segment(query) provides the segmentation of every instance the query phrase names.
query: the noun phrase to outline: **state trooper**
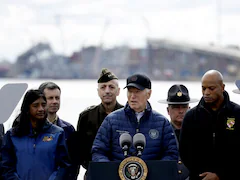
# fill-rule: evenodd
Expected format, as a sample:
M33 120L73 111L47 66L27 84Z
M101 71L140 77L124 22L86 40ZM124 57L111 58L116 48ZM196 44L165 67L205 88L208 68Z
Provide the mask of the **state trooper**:
M169 90L167 100L166 99L157 101L160 103L163 103L168 104L167 110L168 114L170 117L170 121L174 131L177 142L179 145L179 140L180 132L184 116L189 108L190 110L189 103L193 103L199 101L196 99L190 99L189 93L187 87L181 84L174 84ZM179 155L178 164L178 168L179 180L188 180L189 178L189 172L185 165L182 162L180 157Z

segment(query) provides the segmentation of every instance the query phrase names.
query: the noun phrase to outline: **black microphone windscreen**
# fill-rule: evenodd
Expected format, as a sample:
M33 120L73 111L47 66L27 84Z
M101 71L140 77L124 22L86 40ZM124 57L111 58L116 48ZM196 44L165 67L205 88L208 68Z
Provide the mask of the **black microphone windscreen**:
M146 144L146 140L145 136L141 133L138 133L134 135L133 138L133 144L135 148L138 144L139 145L143 146L143 148L144 148Z
M130 147L132 143L132 138L130 134L128 133L125 133L121 134L121 135L119 139L120 146L123 147L125 145L129 146Z

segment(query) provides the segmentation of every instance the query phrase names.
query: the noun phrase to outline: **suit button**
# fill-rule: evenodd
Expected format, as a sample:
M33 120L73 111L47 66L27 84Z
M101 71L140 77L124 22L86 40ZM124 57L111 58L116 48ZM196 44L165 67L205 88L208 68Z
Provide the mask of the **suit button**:
M181 174L183 172L180 170L178 170L178 173Z
M179 159L178 164L182 164L182 161L180 160Z

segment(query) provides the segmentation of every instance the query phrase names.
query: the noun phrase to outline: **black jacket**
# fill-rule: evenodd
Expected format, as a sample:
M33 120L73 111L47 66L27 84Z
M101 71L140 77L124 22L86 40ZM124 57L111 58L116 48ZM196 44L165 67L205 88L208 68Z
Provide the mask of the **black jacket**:
M201 179L198 174L205 172L212 172L217 173L221 180L231 180L240 179L240 174L238 168L235 164L240 162L240 106L230 101L229 97L227 92L224 92L224 102L221 108L215 113L207 108L203 98L201 100L197 106L188 111L184 118L180 136L180 140L179 147L180 155L184 164L186 165L190 172L190 180L196 180Z
M80 113L78 122L77 127L77 131L75 135L71 137L69 142L73 148L70 148L70 153L71 159L75 160L76 162L77 163L82 165L86 169L88 168L88 164L92 157L91 155L91 151L92 145L98 130L101 124L107 115L107 114L103 105L101 104L100 104L96 106L91 106L87 108L87 109ZM123 107L122 105L117 102L115 107L114 110L116 110ZM81 145L77 146L76 148L76 143Z

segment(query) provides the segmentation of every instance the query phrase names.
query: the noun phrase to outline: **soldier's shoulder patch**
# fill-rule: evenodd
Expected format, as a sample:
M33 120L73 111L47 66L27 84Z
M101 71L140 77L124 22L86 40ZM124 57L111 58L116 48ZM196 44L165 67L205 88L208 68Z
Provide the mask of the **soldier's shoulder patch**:
M87 113L92 110L96 107L98 106L95 105L91 105L93 106L90 106L83 110L80 114L82 115Z
M83 111L88 111L93 109L98 106L95 105L93 105L88 107Z

